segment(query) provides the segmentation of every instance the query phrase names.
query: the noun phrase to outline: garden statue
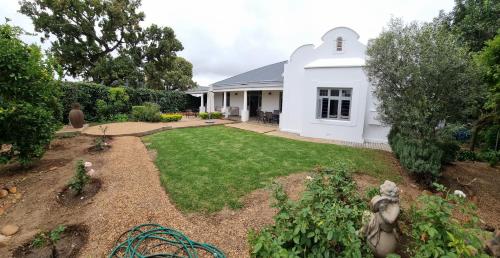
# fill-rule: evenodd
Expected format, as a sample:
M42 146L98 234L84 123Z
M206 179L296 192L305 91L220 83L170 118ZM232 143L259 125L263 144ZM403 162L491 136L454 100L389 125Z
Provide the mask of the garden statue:
M380 187L380 194L373 197L370 203L370 207L371 211L369 220L363 226L361 232L367 239L368 246L371 248L376 257L385 257L396 250L398 239L396 230L397 224L396 224L398 216L400 212L399 201L399 189L395 183L386 180Z
M70 123L73 127L74 128L82 128L84 124L84 115L80 108L80 104L76 103L73 103L72 105L72 109L69 113L69 119Z

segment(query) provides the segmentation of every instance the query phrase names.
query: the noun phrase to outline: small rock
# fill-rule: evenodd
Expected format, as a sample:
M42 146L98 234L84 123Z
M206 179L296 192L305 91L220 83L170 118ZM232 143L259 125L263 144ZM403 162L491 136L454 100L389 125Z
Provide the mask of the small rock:
M2 198L8 195L8 191L4 189L1 189L0 192L0 198Z
M431 192L427 190L423 190L422 193L422 194L427 195L432 195L432 192Z
M58 167L52 167L48 170L51 171L56 170Z
M17 191L17 187L15 186L11 186L13 187L8 188L8 191L13 194L15 194Z
M0 231L0 233L1 233L6 236L10 236L16 234L18 232L19 228L18 226L12 224L8 224L10 225L3 226Z
M413 188L418 188L417 185L416 185L412 183L409 185Z

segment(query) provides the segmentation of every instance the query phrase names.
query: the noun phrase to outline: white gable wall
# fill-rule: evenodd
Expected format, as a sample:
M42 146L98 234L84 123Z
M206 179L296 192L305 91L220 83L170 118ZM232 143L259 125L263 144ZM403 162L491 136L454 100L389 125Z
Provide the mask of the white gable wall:
M323 43L317 47L306 45L298 48L291 56L284 70L283 110L280 120L280 130L297 133L303 136L357 142L371 141L380 142L387 142L387 137L388 128L380 125L376 119L375 105L368 80L362 68L365 58L365 46L358 41L360 35L348 28L341 27L330 30L322 37ZM317 93L319 87L336 88L352 88L351 112L349 121L341 120L317 119ZM343 37L343 52L336 52L336 37Z

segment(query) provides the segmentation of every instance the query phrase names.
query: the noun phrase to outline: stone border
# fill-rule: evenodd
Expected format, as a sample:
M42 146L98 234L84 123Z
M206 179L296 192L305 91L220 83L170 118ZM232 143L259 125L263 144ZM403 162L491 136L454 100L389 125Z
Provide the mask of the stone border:
M140 137L152 134L163 131L173 129L173 127L169 125L167 126L166 126L151 130L147 131L131 133L117 134L106 134L106 136L115 137L129 136L133 136ZM92 136L94 137L99 136L101 135L92 134L84 132L83 132L80 134L87 136Z

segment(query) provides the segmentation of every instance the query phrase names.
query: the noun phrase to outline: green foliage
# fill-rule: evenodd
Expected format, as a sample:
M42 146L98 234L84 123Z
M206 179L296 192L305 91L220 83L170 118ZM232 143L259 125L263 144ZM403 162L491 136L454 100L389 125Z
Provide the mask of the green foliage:
M0 162L7 162L16 156L23 165L41 157L45 151L45 148L53 137L54 133L60 125L61 109L58 99L60 92L60 83L54 80L55 66L50 58L44 59L39 47L23 43L19 38L21 29L5 24L0 24L0 144L12 144L11 151L0 157Z
M451 31L459 35L460 39L464 42L475 52L481 50L487 40L492 39L500 28L500 2L491 0L455 0L455 6L452 12L447 16L449 16Z
M361 227L361 223L363 211L367 208L362 200L357 194L356 186L346 165L342 163L335 163L332 168L319 168L313 178L307 185L307 189L300 200L296 202L290 200L280 185L275 185L274 196L277 201L275 205L279 212L274 218L275 224L262 230L258 233L252 231L249 235L249 241L251 245L251 256L256 257L370 257L371 255L362 238L358 235L357 230Z
M468 160L473 161L477 160L477 156L475 152L473 151L468 150L464 149L462 149L458 151L457 156L457 160L461 161L465 161Z
M223 116L221 112L213 112L209 113L205 112L200 112L199 115L200 118L203 119L221 119Z
M413 253L412 257L489 257L484 253L482 242L480 238L481 230L478 224L479 219L475 214L475 206L465 198L460 197L453 194L447 194L445 198L435 195L423 195L419 197L417 203L413 204L409 214L409 218L411 222L411 236L412 240L410 249ZM465 221L459 221L452 216L457 213L461 214L461 218Z
M78 195L82 194L84 189L85 185L89 182L90 178L87 174L82 160L77 161L77 166L76 168L74 177L73 177L68 185L71 190L72 190Z
M400 20L395 19L390 22L388 27L374 40L370 42L367 51L369 57L365 68L371 83L375 86L375 94L381 102L378 106L382 121L399 129L403 133L420 139L431 140L436 136L436 129L442 121L452 122L460 119L468 115L470 111L461 107L473 106L482 92L473 63L467 51L453 34L449 33L439 25L431 23L421 24L415 23L405 24Z
M114 114L116 115L112 115L112 118L111 116L110 121L119 122L125 122L129 121L129 116L126 114Z
M153 122L157 122L161 121L161 117L160 108L158 104L147 102L142 106L133 106L132 109L132 114L131 114L133 119L138 121Z
M185 110L189 99L194 97L179 91L164 91L141 88L137 89L125 87L110 88L100 84L77 82L64 82L62 87L63 95L60 100L63 103L65 116L63 122L67 123L67 115L71 109L71 105L76 102L80 104L85 115L85 120L93 122L103 120L110 120L114 121L113 117L118 114L130 113L132 106L142 105L146 102L153 102L159 104L161 112L177 112ZM117 105L110 108L110 104L116 103ZM114 94L116 94L115 100L112 99ZM123 94L122 89L125 91Z
M456 36L450 33L440 23L428 23L420 24L416 23L404 24L401 20L393 19L386 30L376 39L370 42L367 51L368 56L366 70L370 81L375 87L375 95L380 101L378 108L382 122L392 126L393 130L390 141L391 147L403 166L413 173L417 174L423 179L431 179L439 176L441 166L454 160L459 149L454 136L446 129L438 129L443 121L452 122L459 122L476 112L479 108L478 103L484 92L480 86L478 74L467 50L460 42Z
M182 119L182 115L180 114L161 114L161 121L164 122L174 122L178 121Z
M192 80L192 65L183 58L177 57L176 53L184 49L181 42L177 39L173 30L168 27L160 27L154 24L146 28L141 27L141 23L145 17L144 13L138 11L141 4L141 0L119 0L87 1L83 0L65 1L39 0L22 0L20 12L30 17L35 27L35 31L43 33L42 40L53 39L51 50L68 75L75 77L80 76L88 80L109 85L124 85L135 88L146 86L150 88L166 90L184 90L192 87L196 84Z
M366 199L371 200L374 196L379 195L380 195L380 191L379 187L368 187L366 191Z
M489 150L485 150L487 151L480 152L478 156L478 157L480 160L488 162L489 165L493 167L497 165L500 160L500 151Z
M97 117L101 121L109 121L109 120L113 121L113 117L118 114L125 113L130 110L129 103L129 97L124 88L120 87L114 87L108 88L107 103L104 99L99 99L96 101Z
M37 233L31 243L31 246L35 248L41 248L49 244L55 245L61 238L61 234L66 230L66 226L62 225L59 225L58 227L49 232L41 232Z

